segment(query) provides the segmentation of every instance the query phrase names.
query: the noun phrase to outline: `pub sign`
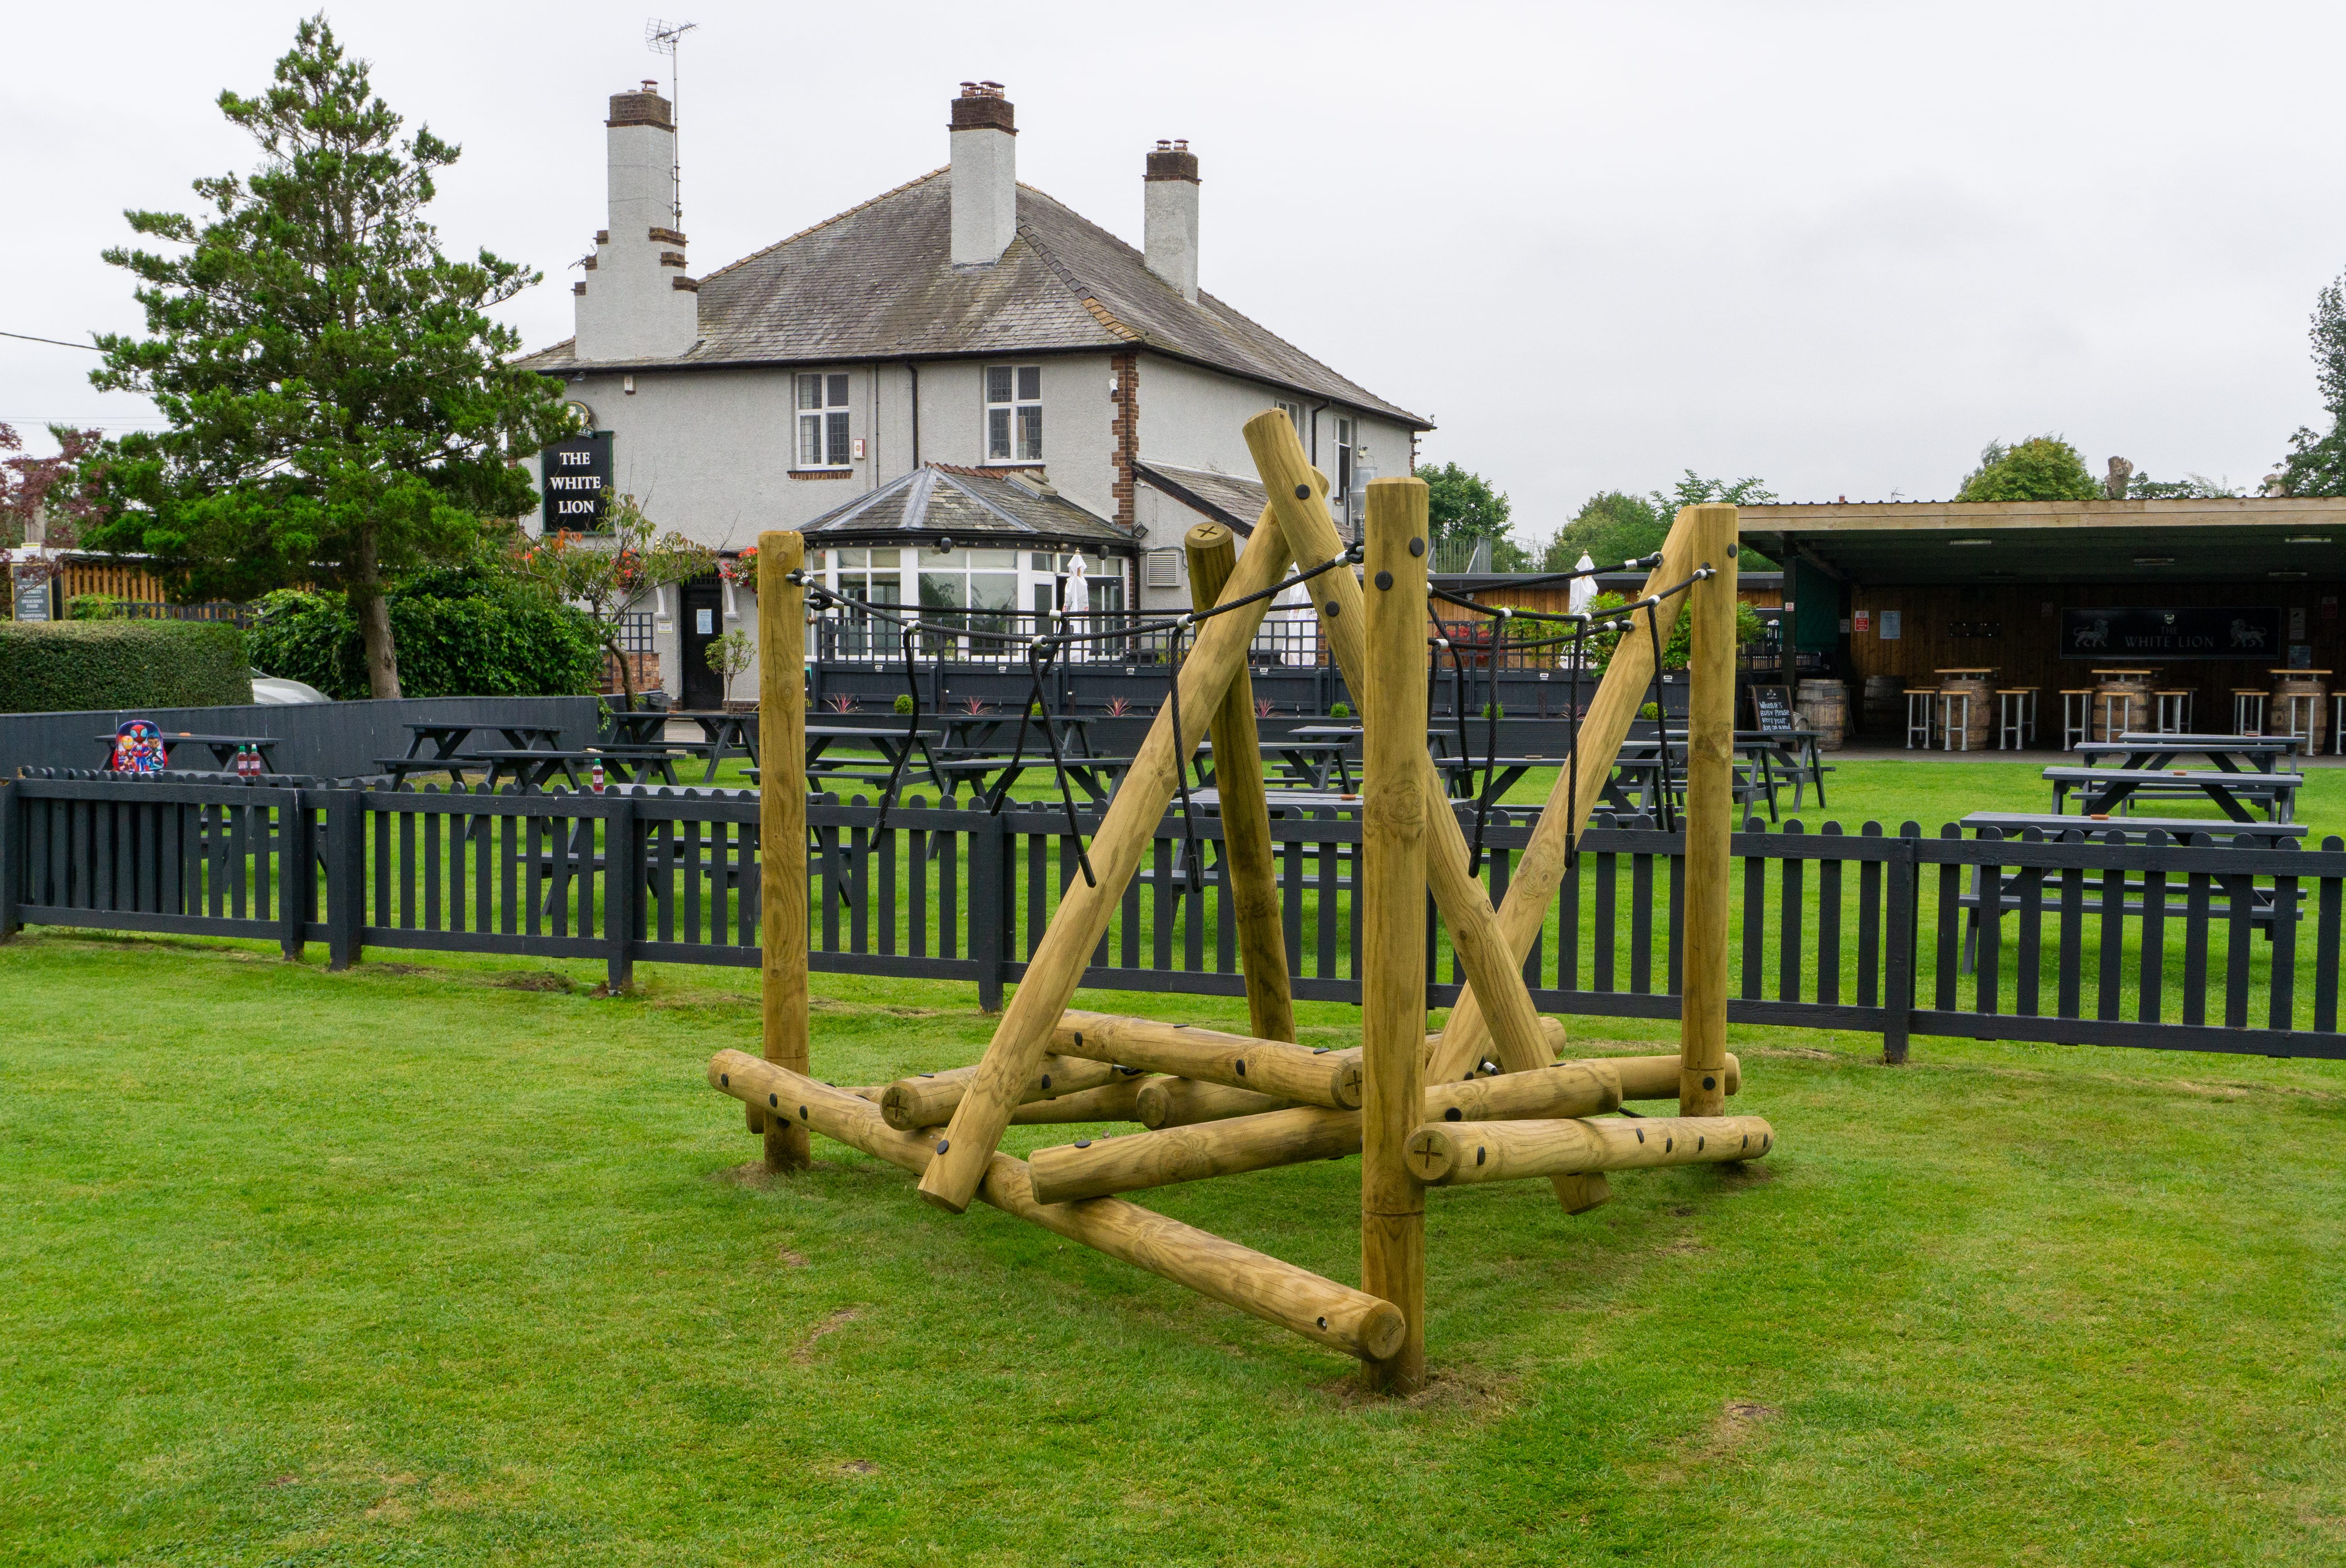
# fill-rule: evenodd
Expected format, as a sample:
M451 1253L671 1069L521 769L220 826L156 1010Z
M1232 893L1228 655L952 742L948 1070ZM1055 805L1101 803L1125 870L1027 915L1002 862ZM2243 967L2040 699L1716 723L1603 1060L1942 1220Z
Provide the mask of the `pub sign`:
M613 474L610 431L582 433L546 446L542 452L543 528L546 532L597 532L607 525L607 507Z
M2275 659L2283 652L2281 609L2273 606L2233 608L2209 607L2063 609L2060 613L2060 657L2065 659L2108 661L2116 658L2147 658L2160 661Z

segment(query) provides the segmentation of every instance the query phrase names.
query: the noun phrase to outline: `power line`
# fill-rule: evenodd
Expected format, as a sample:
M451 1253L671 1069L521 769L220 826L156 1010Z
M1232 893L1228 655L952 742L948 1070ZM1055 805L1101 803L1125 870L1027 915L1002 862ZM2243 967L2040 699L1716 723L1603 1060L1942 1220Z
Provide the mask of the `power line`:
M0 336L14 339L97 352L106 351L95 345L73 342L0 331Z

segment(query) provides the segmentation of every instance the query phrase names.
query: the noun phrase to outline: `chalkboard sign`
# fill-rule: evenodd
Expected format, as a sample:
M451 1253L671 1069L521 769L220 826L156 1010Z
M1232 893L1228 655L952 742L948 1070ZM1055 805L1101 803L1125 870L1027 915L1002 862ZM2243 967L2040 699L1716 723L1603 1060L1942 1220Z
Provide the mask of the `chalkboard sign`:
M14 578L14 617L20 622L46 621L53 618L50 579L42 564L36 563L18 569Z
M597 531L605 527L607 501L612 480L611 432L595 432L577 435L547 446L542 451L543 526L546 533Z
M1800 728L1798 717L1793 708L1790 689L1783 687L1754 685L1749 688L1758 729L1774 732L1790 732Z

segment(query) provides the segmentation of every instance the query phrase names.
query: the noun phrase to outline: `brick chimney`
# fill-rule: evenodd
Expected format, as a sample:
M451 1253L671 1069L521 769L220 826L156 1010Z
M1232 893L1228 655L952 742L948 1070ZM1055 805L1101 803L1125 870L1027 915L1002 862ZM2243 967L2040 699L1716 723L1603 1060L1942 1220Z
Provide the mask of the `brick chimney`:
M1193 304L1197 300L1199 207L1198 159L1184 140L1160 140L1147 158L1145 178L1145 257L1148 269L1173 287Z
M1014 106L1005 98L1001 83L963 82L959 97L952 101L950 124L951 259L954 265L990 265L999 260L1016 235L1015 134Z
M581 360L668 359L688 351L699 339L697 282L685 272L685 236L673 228L675 134L670 104L646 80L639 90L611 96L607 127L608 228L599 233L585 280L575 285L576 351Z

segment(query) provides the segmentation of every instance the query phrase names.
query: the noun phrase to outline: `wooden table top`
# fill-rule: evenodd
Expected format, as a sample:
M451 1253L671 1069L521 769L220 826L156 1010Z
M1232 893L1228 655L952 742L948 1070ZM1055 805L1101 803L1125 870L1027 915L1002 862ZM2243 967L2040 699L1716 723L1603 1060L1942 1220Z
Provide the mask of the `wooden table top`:
M2096 677L2106 678L2132 677L2149 677L2157 673L2154 668L2094 668L2090 672Z
M2327 676L2332 673L2330 669L2295 669L2278 668L2269 670L2269 673L2276 677L2287 678L2300 678L2319 676Z

